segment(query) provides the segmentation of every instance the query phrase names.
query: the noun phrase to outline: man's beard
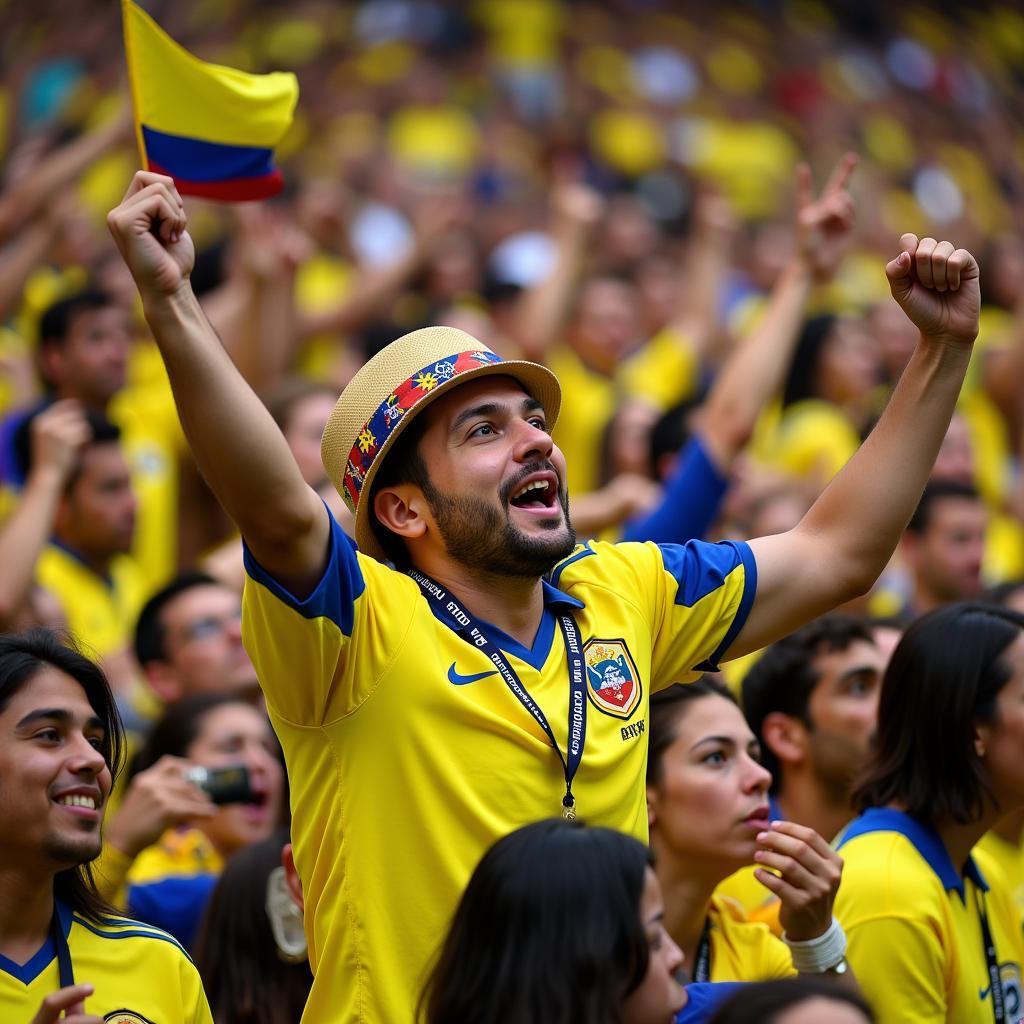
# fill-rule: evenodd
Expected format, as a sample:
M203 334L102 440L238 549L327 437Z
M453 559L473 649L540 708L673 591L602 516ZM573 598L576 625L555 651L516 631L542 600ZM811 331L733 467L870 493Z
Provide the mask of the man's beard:
M530 466L502 488L502 504L506 511L504 516L491 504L479 497L442 494L427 480L421 488L429 504L449 556L471 570L497 576L536 579L543 576L575 548L575 535L569 519L567 494L560 491L558 497L565 522L553 518L539 525L552 536L529 537L515 526L509 517L510 495L529 475L550 468L547 464Z
M842 735L811 730L811 753L816 777L830 802L837 806L849 804L853 790L859 777L867 763L870 755L860 750L857 744Z
M97 827L92 833L81 833L78 837L72 838L51 834L46 836L43 842L43 851L46 858L55 863L71 867L90 862L100 855L102 845L101 832Z

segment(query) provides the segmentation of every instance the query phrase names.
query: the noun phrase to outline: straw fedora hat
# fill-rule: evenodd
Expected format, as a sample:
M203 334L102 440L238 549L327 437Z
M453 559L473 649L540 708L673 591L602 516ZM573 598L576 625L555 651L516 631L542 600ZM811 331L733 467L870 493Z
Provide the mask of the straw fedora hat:
M402 336L376 354L360 368L340 396L324 430L321 445L321 458L332 482L355 517L356 542L361 551L382 561L387 559L372 530L373 511L369 500L375 477L390 447L417 415L431 403L460 384L487 375L503 375L517 379L526 392L541 403L550 426L554 424L560 407L561 391L556 377L545 366L522 360L505 360L468 334L455 328L439 326L421 329Z

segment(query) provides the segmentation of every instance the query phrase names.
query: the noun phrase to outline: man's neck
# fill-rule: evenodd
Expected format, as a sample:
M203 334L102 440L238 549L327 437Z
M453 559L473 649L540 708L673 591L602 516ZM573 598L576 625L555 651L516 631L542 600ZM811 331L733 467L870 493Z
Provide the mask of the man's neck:
M57 535L53 538L58 544L71 554L97 576L106 581L109 577L113 558L109 554L92 552L84 549L66 538Z
M451 592L474 616L495 626L526 647L531 649L541 622L544 606L542 580L473 573L461 566L449 562L442 565L416 566L422 571Z
M1006 842L1015 846L1020 846L1024 833L1024 807L1008 814L993 825L991 830Z
M815 780L799 778L784 781L775 797L784 819L812 828L829 843L854 816L848 802L838 803L829 799L824 786Z
M53 912L53 878L51 874L30 874L23 870L0 870L0 953L21 966L40 950L48 935Z
M981 838L998 820L998 813L989 805L981 819L967 824L961 824L954 821L938 824L936 827L953 864L958 873L962 873L965 864L972 849Z

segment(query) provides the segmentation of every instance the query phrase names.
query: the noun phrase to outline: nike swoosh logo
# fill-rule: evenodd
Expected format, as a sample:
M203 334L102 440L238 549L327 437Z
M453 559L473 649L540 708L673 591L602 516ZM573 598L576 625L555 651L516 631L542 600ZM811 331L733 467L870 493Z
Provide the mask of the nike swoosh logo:
M465 685L476 682L484 678L497 674L495 670L469 675L463 675L457 672L455 662L453 662L448 670L448 680L454 685L458 686Z

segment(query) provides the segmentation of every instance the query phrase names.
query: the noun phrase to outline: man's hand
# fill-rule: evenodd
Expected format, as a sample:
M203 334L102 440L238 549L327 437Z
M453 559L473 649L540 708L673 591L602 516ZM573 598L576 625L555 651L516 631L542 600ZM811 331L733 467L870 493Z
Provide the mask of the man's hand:
M84 1000L94 992L93 985L78 984L59 989L44 998L37 1013L29 1024L57 1024L58 1020L64 1024L103 1024L101 1017L86 1013L84 1007Z
M53 471L62 483L66 480L75 464L79 452L89 439L91 431L78 401L67 399L55 403L35 417L31 426L32 464L34 470L48 469Z
M150 768L135 776L127 788L119 809L106 830L105 840L123 853L133 857L157 841L168 828L197 819L211 817L216 811L216 807L204 791L185 777L186 770L191 766L189 762L166 754Z
M845 187L859 158L853 153L846 153L837 164L819 198L815 200L813 196L810 167L802 162L797 169L797 204L795 230L799 257L817 282L829 281L835 273L847 249L854 223L854 201Z
M794 941L804 941L822 936L831 925L833 903L841 880L842 860L818 833L808 827L785 821L774 821L768 831L758 834L758 848L754 858L762 869L754 873L762 884L781 899L779 919L787 937ZM780 873L776 875L762 868L771 868Z
M127 192L119 205L108 214L107 223L122 256L130 270L142 297L173 294L188 277L193 267L195 256L194 245L186 230L187 222L183 203L170 177L142 171L135 174Z
M956 249L952 243L927 237L919 241L916 235L907 232L900 238L901 254L885 266L892 295L924 336L966 344L972 343L978 335L980 306L979 268L973 256L966 249Z

